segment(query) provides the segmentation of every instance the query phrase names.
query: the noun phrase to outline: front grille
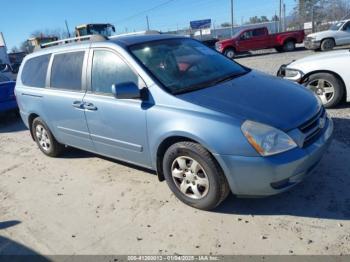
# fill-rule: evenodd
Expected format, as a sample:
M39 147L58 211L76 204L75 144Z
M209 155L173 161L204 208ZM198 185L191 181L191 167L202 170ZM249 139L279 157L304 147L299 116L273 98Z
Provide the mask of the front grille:
M309 120L299 127L299 129L305 136L304 140L303 147L306 147L311 144L318 139L322 131L326 124L326 112L324 108L322 107L320 111L313 117ZM321 121L323 121L323 124L321 124Z

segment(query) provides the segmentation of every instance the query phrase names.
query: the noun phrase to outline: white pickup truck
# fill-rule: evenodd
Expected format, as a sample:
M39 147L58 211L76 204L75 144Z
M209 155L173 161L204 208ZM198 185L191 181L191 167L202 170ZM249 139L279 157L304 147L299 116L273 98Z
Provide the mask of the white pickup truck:
M350 20L343 20L345 21L340 21L331 26L329 30L311 34L307 36L304 42L305 48L315 50L327 51L331 50L336 46L346 45L350 44Z

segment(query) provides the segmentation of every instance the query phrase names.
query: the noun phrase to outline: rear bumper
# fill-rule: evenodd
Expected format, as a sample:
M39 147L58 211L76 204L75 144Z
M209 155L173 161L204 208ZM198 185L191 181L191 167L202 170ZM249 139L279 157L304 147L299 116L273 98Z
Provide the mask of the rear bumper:
M8 100L10 101L0 102L0 112L5 112L13 110L16 110L18 107L16 100Z
M305 40L304 45L306 49L314 50L319 49L321 45L321 41Z
M330 145L332 138L333 128L333 121L329 120L327 126L317 141L305 148L298 148L282 154L270 157L252 157L221 155L216 157L223 168L230 186L232 192L236 195L246 197L263 197L278 194L287 191L299 183L315 169Z

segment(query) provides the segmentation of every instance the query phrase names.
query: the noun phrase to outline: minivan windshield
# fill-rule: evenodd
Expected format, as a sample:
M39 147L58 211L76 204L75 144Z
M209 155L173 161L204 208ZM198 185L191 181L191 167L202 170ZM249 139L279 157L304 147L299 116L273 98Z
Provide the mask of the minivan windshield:
M185 93L215 85L242 75L248 72L248 70L231 60L195 40L182 38L176 39L169 39L139 44L130 47L131 53L173 94Z

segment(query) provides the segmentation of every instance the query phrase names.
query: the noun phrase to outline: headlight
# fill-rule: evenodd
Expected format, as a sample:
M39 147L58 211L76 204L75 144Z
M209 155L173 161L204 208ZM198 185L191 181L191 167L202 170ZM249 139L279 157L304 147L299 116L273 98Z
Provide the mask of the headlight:
M222 44L218 42L215 44L216 50L221 52L222 48Z
M285 71L285 77L283 78L294 81L299 82L303 76L303 73L301 71L294 69L286 68Z
M285 152L297 147L297 145L293 139L289 137L286 133L273 127L263 124L247 120L243 124L241 128L243 133L249 142L260 155L264 156L268 156L275 155L280 153Z

